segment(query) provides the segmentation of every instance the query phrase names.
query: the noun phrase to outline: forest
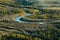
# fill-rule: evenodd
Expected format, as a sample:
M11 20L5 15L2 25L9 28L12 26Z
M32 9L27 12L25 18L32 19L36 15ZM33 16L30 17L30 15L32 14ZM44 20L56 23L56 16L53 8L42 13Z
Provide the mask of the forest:
M60 40L60 6L53 4L53 3L52 1L52 5L46 5L48 6L40 5L37 4L41 2L34 0L0 0L0 40ZM48 1L47 3L49 3ZM53 10L52 8L53 6ZM55 6L57 7L54 7Z

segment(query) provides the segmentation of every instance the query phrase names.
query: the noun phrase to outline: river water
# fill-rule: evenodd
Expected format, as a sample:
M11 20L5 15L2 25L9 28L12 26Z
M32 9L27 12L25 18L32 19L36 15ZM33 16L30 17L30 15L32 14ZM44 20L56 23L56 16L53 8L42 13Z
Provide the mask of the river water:
M26 20L22 19L26 16L29 16L33 14L26 13L25 16L21 16L17 17L16 18L15 20L22 23L27 23L32 22L36 22L38 21ZM40 24L44 24L44 22L37 22Z

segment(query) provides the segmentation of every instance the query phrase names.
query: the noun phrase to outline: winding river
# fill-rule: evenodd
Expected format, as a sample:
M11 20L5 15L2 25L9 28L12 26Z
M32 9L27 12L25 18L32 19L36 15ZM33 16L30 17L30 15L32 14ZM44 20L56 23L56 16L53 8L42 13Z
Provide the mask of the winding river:
M38 21L26 20L22 19L26 16L30 16L32 14L26 13L26 15L24 16L20 16L18 18L17 16L15 20L22 23L27 23L32 22L36 22ZM44 22L39 22L39 24L44 24Z

